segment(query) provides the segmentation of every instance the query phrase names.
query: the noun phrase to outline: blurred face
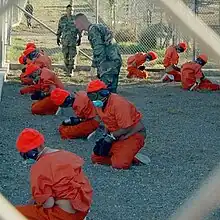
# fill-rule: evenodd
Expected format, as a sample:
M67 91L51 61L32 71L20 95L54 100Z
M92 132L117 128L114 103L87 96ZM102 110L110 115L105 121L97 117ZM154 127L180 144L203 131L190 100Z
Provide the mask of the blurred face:
M179 46L177 48L177 53L183 53L184 52L184 48L183 48Z
M81 32L84 30L88 31L85 29L85 27L84 23L81 17L78 17L75 21L75 25L77 29Z
M66 10L68 15L70 15L72 11L72 8L71 7L67 7L67 9Z
M103 90L105 89L95 92L91 93L87 93L87 94L89 98L93 103L95 107L102 108L106 102L108 98L108 97L110 94L108 90Z

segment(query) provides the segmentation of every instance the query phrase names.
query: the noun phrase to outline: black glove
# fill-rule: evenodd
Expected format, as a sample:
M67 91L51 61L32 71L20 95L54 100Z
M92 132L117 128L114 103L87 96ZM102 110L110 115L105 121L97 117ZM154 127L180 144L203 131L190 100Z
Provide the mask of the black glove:
M145 66L139 66L138 69L142 71L144 71L145 70Z
M107 135L103 138L99 139L96 143L95 147L93 149L94 154L100 156L108 156L112 146L112 144L114 140L113 138L108 135Z
M80 46L81 44L81 37L79 37L79 38L76 43L77 43L77 46Z
M62 124L63 125L65 126L76 125L82 122L83 121L79 118L75 117L70 117L70 118L63 121Z
M26 69L27 68L22 68L22 73L25 73Z
M58 36L57 41L57 45L60 46L60 38Z
M41 100L47 96L48 96L48 95L41 91L37 91L35 92L31 95L31 99L34 100Z

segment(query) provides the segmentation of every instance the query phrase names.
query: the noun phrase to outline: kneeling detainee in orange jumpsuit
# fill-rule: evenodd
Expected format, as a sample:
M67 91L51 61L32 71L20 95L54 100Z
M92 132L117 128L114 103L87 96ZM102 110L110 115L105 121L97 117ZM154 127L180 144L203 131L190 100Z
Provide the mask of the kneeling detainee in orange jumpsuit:
M42 60L42 57L40 62L36 62L37 64L41 63L40 64L41 67L45 66L50 69L51 69L51 60L44 52L44 51L38 49L34 43L30 42L26 44L26 48L25 49L23 53L27 53L25 51L26 51L30 48L34 48L30 50L34 50L35 49L37 53L36 52L36 56L38 53L44 56L44 59L45 61ZM25 68L22 69L22 74L20 75L20 79L23 85L32 85L33 83L32 79L28 78L25 73ZM27 61L27 57L23 54L19 57L19 63L24 65L28 65L26 64L31 62L29 61Z
M61 108L71 107L77 117L70 117L70 118L63 121L62 125L60 125L59 130L62 139L64 139L85 138L99 127L99 117L97 116L95 108L93 104L89 99L86 92L84 91L75 92L74 94L71 94L67 91L62 89L56 88L51 93L51 100L58 106L63 107Z
M33 85L33 80L31 78L27 77L25 73L26 67L25 67L23 68L22 69L22 73L20 75L20 79L22 84L25 85ZM27 65L26 58L23 54L19 57L19 63L25 65L25 66Z
M53 103L50 97L50 94L53 89L58 88L64 89L64 85L63 84L53 71L50 70L44 67L45 68L41 68L38 66L33 64L29 64L26 68L26 70L25 74L33 80L34 83L35 84L21 89L20 91L21 95L29 93L32 94L31 97L32 100L39 100L32 104L32 114L43 115L55 115L58 109L58 106Z
M205 77L201 69L207 62L208 60L208 58L206 54L200 54L195 61L188 62L182 65L181 71L182 77L182 88L188 90L192 91L193 90L206 90L213 91L220 90L220 85L212 83L211 81L206 78Z
M114 168L121 169L128 169L132 164L138 160L135 156L144 145L144 143L146 136L146 131L144 126L141 120L142 116L135 106L124 98L117 94L112 93L108 90L106 85L102 81L98 80L94 80L89 83L87 87L87 92L88 96L95 106L97 113L104 124L106 128L106 133L103 138L97 141L91 158L93 163L104 164L110 165Z
M139 52L132 56L128 58L127 63L127 69L128 73L127 78L136 78L147 79L148 77L148 73L145 69L145 66L142 65L146 62L152 61L157 59L158 57L156 53L152 51L151 51L147 53Z
M73 153L67 151L54 149L45 146L44 144L45 140L43 135L35 129L25 128L19 135L16 143L17 149L24 160L31 160L32 165L30 172L30 181L32 198L28 205L16 206L17 210L23 214L28 220L83 220L87 215L91 206L93 190L88 179L83 172L82 167L84 163L83 159Z
M170 82L174 81L177 82L181 82L181 74L180 70L181 70L177 65L179 61L179 57L178 53L182 53L186 51L187 49L187 44L186 42L182 42L175 46L170 46L166 49L165 56L163 62L163 66L164 64L166 74L162 77L162 82Z
M47 67L47 68L52 70L52 63L51 59L47 55L43 53L38 49L35 47L28 47L23 53L26 58L26 60L27 64L28 64L32 63L37 65L41 67L41 68L43 67Z

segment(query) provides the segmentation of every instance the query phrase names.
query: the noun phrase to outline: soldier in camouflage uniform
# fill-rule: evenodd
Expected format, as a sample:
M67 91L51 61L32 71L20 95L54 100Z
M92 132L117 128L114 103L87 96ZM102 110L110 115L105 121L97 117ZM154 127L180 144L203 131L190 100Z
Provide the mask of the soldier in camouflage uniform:
M72 8L69 4L66 8L67 12L66 15L62 16L59 21L57 33L57 43L59 47L61 42L62 46L62 52L64 57L64 61L67 73L71 75L73 68L74 70L74 62L77 51L76 46L79 46L81 42L81 34L75 25L75 17L72 13Z
M75 25L81 33L82 30L88 31L88 39L90 43L93 50L93 58L91 71L94 72L94 68L98 69L97 70L97 77L101 80L107 85L111 92L117 93L118 80L120 69L122 65L122 60L117 43L113 37L113 35L109 28L102 24L91 24L85 15L80 13L76 15Z

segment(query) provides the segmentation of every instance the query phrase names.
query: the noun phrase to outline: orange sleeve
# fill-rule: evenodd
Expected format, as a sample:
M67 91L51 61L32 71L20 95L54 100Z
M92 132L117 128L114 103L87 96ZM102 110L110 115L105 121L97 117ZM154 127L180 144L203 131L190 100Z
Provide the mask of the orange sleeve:
M75 96L75 100L73 105L73 109L77 117L85 119L90 119L95 117L96 115L96 111L94 106L87 96L86 92L82 91L78 92L77 92Z
M196 70L196 71L195 75L196 79L201 79L204 75L201 69L200 69Z
M118 126L120 129L127 128L134 125L139 122L142 117L141 113L139 112L133 104L121 97L121 99L115 100L114 110L115 114L115 116Z
M166 48L168 49L166 50L163 62L164 67L167 67L171 65L172 63L171 64L173 52L172 47L168 47L170 48Z

